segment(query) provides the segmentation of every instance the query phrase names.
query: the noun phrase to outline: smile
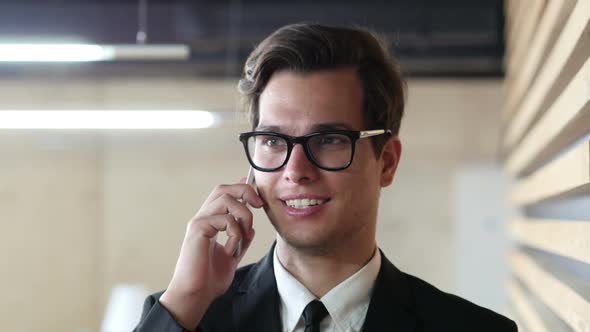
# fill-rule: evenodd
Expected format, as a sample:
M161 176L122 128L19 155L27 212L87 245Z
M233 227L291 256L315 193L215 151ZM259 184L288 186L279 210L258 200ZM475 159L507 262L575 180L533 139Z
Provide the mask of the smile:
M304 209L309 208L313 206L322 205L327 202L327 200L309 199L305 198L303 199L292 199L284 201L286 205L292 208L300 209Z

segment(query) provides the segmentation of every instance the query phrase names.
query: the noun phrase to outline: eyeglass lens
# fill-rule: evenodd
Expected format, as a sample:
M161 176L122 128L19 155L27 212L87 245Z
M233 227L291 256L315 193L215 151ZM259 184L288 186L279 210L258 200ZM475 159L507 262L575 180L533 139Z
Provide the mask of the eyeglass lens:
M352 154L352 142L350 137L341 134L329 133L310 137L307 141L307 149L313 159L312 162L323 168L342 168L349 164ZM288 156L288 144L287 140L281 137L272 135L253 135L248 140L248 149L252 162L257 166L261 168L272 169L280 167L285 163Z

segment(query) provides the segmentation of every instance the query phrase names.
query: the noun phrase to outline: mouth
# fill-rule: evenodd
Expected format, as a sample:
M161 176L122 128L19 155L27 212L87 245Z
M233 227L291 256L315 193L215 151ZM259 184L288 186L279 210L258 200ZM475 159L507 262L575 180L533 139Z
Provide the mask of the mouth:
M329 202L332 199L329 197L310 194L297 194L295 195L286 195L279 198L282 203L289 208L294 209L301 210L308 209L317 208Z
M292 208L299 209L305 209L310 208L314 206L319 206L324 204L328 202L330 200L328 199L319 199L307 198L304 198L300 199L296 199L282 200L283 203Z

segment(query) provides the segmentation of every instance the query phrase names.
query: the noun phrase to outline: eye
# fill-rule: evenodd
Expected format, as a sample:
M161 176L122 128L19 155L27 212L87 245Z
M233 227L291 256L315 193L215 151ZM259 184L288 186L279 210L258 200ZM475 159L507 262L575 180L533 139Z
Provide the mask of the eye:
M320 144L325 145L336 145L343 144L347 143L348 140L346 136L334 134L326 134L328 135L323 135L320 140Z
M274 147L284 146L286 142L282 139L278 137L274 136L259 136L259 141L263 146Z
M278 145L277 144L277 139L275 138L267 138L264 140L264 144L268 146Z

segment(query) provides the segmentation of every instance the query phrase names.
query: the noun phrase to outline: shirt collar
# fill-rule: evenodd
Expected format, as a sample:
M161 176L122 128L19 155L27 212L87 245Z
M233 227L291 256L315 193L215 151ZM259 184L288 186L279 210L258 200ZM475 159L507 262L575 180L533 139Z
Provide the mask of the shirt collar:
M381 262L380 251L376 249L374 255L365 266L332 289L320 299L324 304L335 326L341 331L360 331L364 322L371 296L372 290L380 268ZM283 267L278 258L276 246L273 254L274 272L281 303L281 318L283 325L283 330L290 332L294 330L306 305L316 298L310 291Z
M283 325L283 329L290 332L294 330L306 305L317 298L292 275L287 271L279 261L276 246L275 247L273 258L273 265L276 282L281 304L281 318Z

